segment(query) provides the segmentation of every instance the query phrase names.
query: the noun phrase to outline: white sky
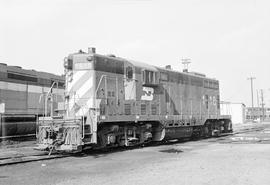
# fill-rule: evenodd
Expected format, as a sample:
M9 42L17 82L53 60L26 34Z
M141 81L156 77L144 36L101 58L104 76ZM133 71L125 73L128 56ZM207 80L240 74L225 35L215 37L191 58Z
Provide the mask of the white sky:
M254 104L257 105L256 89L265 89L265 101L269 107L270 105L270 0L203 0L170 0L112 0L108 1L76 0L0 0L0 62L10 65L18 65L28 69L34 69L59 74L63 74L63 58L69 54L82 49L86 51L88 47L96 47L99 54L114 54L118 56L132 59L158 66L163 66L171 64L174 69L182 70L181 58L190 58L192 62L189 70L204 73L208 76L220 80L221 99L225 101L242 102L249 106L251 105L250 84L246 77L255 76L254 87Z

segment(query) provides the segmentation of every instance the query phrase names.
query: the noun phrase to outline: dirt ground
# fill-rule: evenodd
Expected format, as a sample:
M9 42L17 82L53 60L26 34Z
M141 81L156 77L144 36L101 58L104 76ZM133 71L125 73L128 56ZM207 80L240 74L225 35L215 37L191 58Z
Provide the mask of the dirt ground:
M20 164L0 167L0 184L56 184L60 185L87 184L100 184L104 185L109 184L129 184L133 185L142 184L157 184L208 185L270 185L270 124L265 124L264 129L246 133L240 133L236 135L219 138L214 138L197 141L189 141L177 143L126 150L115 150L112 152L89 152L79 155L66 158Z

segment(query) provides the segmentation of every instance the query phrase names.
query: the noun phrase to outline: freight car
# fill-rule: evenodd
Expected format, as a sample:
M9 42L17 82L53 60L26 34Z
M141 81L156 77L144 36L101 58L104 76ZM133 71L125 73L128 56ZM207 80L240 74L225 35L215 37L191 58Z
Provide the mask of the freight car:
M16 136L32 134L34 135L36 131L36 124L37 116L43 116L45 112L52 112L48 110L57 109L57 102L64 102L64 85L65 83L64 76L60 76L48 73L35 71L36 70L29 70L23 69L18 66L9 66L3 63L0 63L0 137L4 138ZM46 95L52 86L54 84L52 92L53 96L51 96L53 104L46 102ZM50 109L45 111L45 104L48 104L47 108Z
M219 135L219 134L231 132L232 128L231 121L229 116L221 116L220 112L219 81L209 78L202 74L187 72L180 72L117 57L113 55L101 55L96 53L94 48L89 48L88 53L80 51L67 57L64 62L66 79L65 113L62 118L45 117L41 117L38 122L39 128L37 141L38 145L37 149L43 150L47 149L61 151L79 151L85 147L99 148L121 146L131 146L147 142L194 137Z

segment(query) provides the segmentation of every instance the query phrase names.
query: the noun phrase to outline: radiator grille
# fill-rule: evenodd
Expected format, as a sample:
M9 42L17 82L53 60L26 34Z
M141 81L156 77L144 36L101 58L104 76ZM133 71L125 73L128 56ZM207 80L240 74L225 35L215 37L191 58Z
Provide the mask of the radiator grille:
M157 106L154 104L152 104L151 107L151 113L152 115L156 115L157 113Z
M146 115L146 104L141 104L141 115Z
M126 104L124 105L125 111L125 115L131 115L131 104Z

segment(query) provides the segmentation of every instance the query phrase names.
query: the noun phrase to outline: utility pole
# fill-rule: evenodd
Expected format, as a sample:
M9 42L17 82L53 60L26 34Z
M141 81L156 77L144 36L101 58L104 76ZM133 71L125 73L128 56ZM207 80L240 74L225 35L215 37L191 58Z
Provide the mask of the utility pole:
M264 96L263 89L261 89L261 99L262 113L262 119L263 121L265 116L264 105L265 105L264 102Z
M256 90L257 94L257 106L258 108L260 104L259 97L259 93L258 89Z
M180 60L182 60L182 63L184 66L183 72L188 72L188 66L191 62L189 61L192 60L188 58L184 58Z
M253 115L254 111L253 97L253 80L257 78L253 77L250 77L246 80L250 80L251 82L251 96L252 108L251 115L251 119L254 119L254 113Z

